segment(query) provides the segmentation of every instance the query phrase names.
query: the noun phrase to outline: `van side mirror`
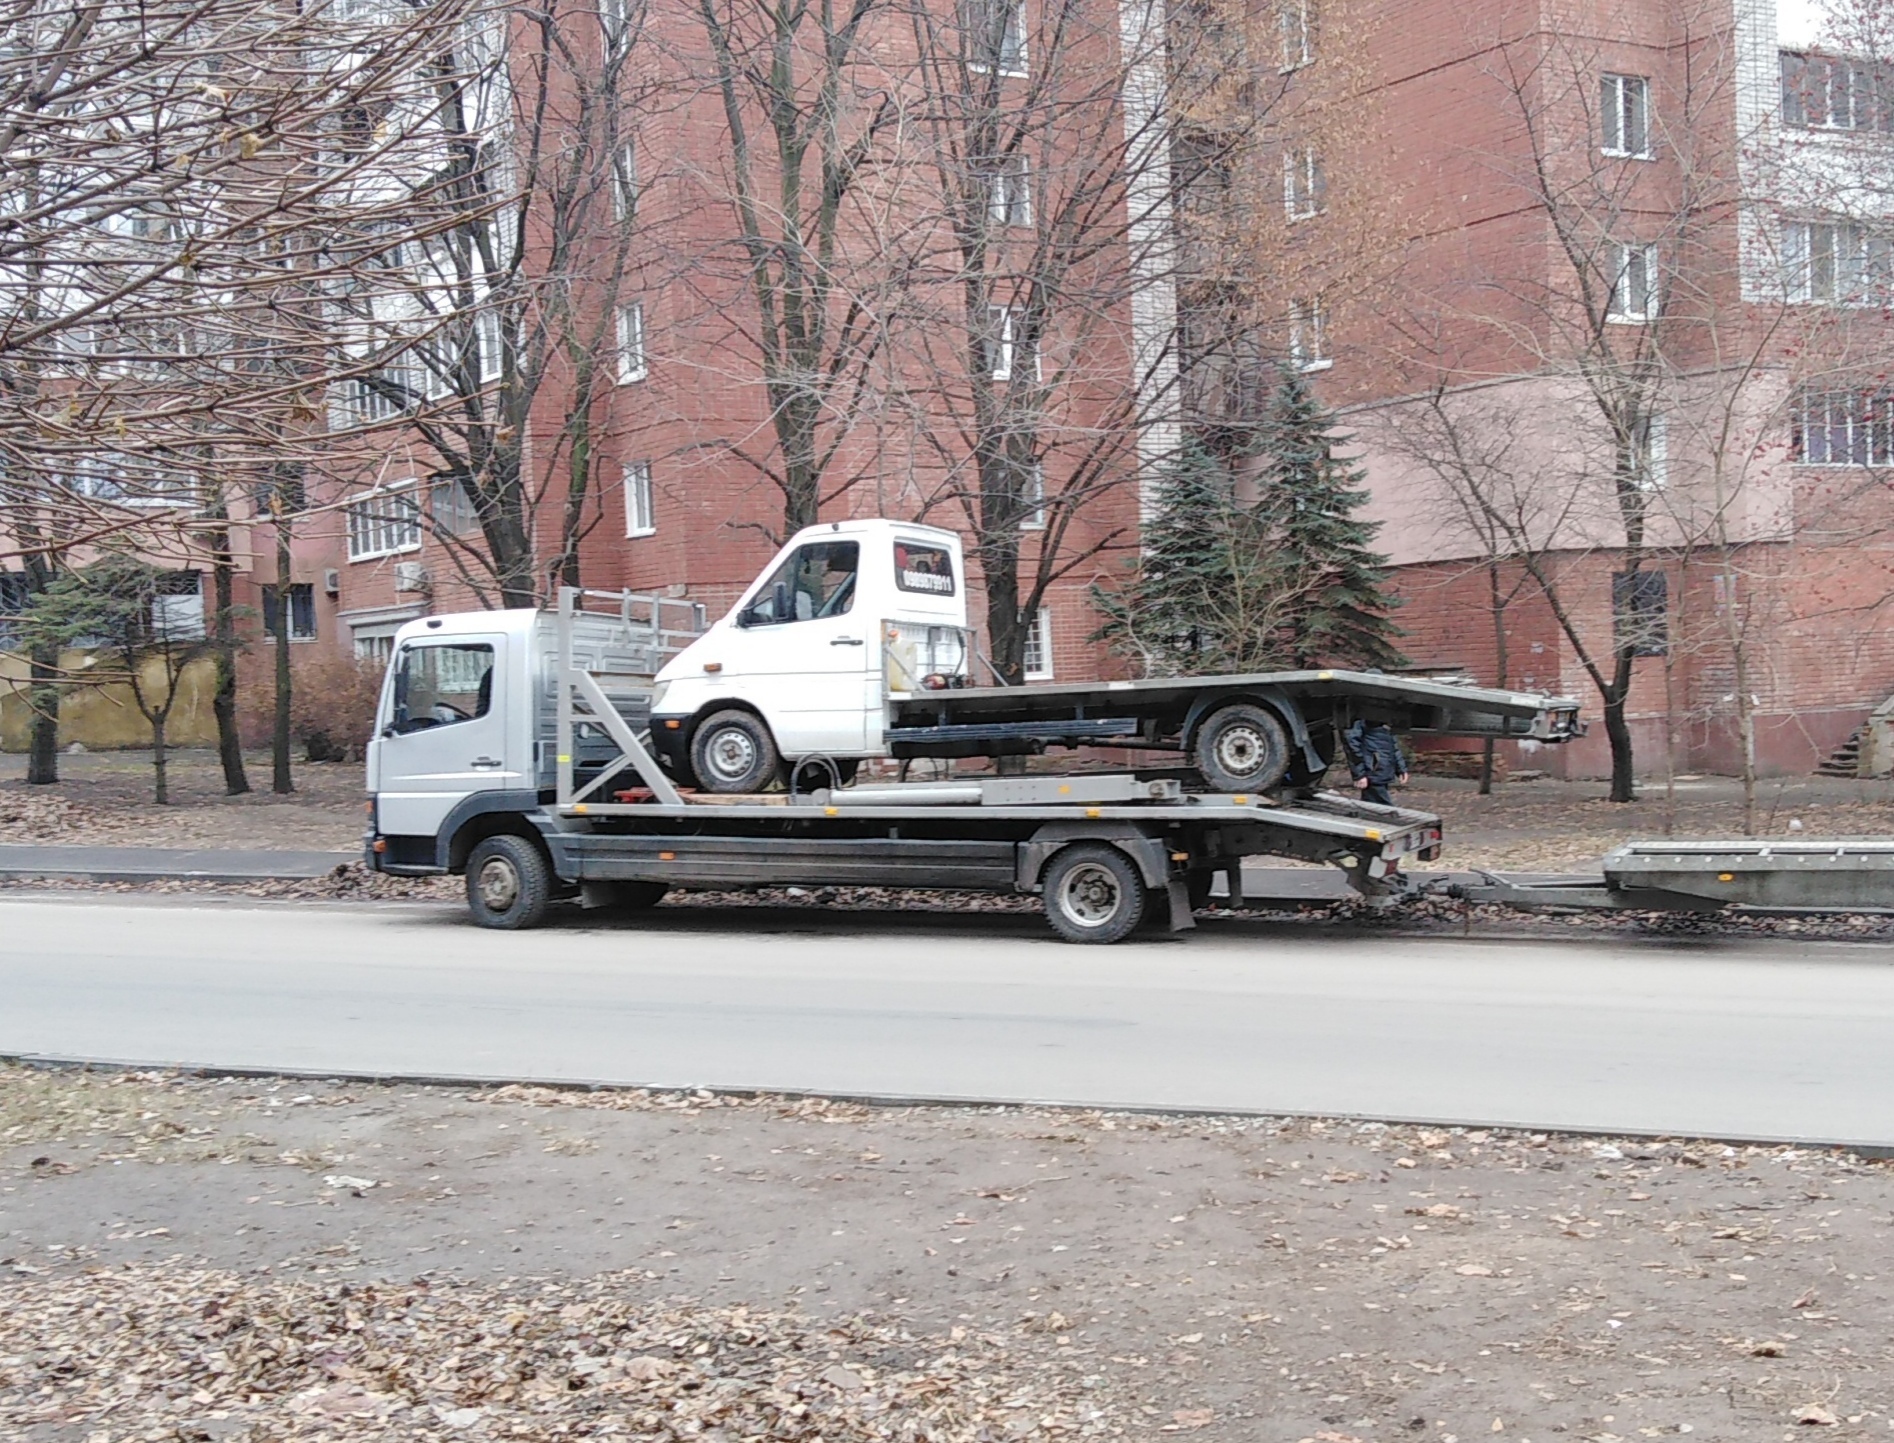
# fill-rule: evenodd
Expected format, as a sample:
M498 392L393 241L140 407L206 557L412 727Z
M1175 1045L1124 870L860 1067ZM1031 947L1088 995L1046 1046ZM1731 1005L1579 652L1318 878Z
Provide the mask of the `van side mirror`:
M790 590L787 582L777 582L774 588L773 601L774 619L779 621L790 619Z

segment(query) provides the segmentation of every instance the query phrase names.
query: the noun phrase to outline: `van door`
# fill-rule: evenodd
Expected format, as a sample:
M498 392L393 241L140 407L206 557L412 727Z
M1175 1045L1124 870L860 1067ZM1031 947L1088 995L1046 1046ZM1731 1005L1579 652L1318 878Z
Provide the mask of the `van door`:
M787 556L738 615L727 644L719 649L725 659L722 680L730 696L751 701L768 721L781 751L788 756L859 754L865 749L869 706L879 702L878 688L868 686L870 659L879 655L869 632L875 620L857 605L861 544L853 539L806 543Z
M526 786L522 772L507 765L506 712L513 703L499 684L507 637L496 634L410 641L398 651L392 667L389 711L376 744L378 768L378 830L389 836L436 836L452 808L470 793Z

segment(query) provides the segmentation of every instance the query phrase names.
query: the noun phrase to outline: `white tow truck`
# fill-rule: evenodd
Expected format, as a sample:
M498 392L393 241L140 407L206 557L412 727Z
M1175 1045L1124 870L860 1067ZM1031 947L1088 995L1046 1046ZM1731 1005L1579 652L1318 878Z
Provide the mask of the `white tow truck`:
M861 885L1038 893L1054 929L1068 941L1117 942L1152 914L1183 930L1219 875L1240 902L1242 857L1265 854L1335 865L1367 897L1398 896L1400 863L1439 855L1439 818L1314 790L1343 719L1366 706L1411 729L1560 739L1578 733L1573 701L1336 671L1056 687L973 687L958 538L930 528L873 520L815 528L796 536L729 614L711 627L698 604L652 595L562 590L557 609L465 613L417 619L398 632L368 753L368 866L394 875L465 874L473 920L497 929L535 926L558 899L629 911L653 905L670 889L729 890L784 885ZM862 758L1008 754L1099 743L1190 752L1202 777L1158 769L847 784Z

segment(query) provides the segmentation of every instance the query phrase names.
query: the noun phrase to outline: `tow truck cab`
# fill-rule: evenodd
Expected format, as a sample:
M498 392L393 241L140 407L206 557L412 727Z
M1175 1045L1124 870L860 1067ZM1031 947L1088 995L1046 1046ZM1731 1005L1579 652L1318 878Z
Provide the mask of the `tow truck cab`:
M960 537L939 528L880 519L829 522L798 532L767 565L733 608L658 673L650 730L656 750L674 776L702 781L717 790L760 790L783 766L807 758L829 758L845 776L861 758L884 756L888 699L930 686L966 685L972 665Z

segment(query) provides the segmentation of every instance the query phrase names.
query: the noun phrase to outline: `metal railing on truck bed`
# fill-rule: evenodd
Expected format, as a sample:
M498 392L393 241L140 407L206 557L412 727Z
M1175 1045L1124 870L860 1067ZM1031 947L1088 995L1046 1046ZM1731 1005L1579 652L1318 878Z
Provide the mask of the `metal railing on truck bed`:
M557 613L536 637L542 677L536 733L540 746L540 786L554 788L561 807L591 795L634 762L626 745L648 729L656 672L708 629L703 604L641 592L561 588Z

